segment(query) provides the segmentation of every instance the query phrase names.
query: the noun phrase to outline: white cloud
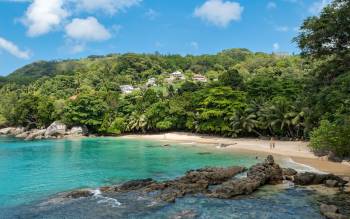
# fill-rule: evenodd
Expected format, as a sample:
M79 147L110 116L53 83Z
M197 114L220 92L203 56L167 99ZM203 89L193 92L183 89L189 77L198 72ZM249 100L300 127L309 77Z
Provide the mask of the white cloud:
M49 32L61 24L62 20L68 16L69 14L67 10L63 8L64 0L34 0L27 10L24 18L23 22L28 28L27 34L30 36L38 36Z
M275 2L268 2L267 7L266 5L267 9L273 9L277 8L277 6Z
M92 17L89 17L85 19L81 19L77 18L72 20L72 22L67 25L66 25L65 29L67 36L73 39L86 42L91 41L101 41L108 40L111 36L110 32L101 24L100 24L96 18Z
M275 51L277 51L281 48L280 47L279 43L274 43L273 46L273 50Z
M75 15L79 13L84 12L92 13L98 11L111 15L124 10L135 5L139 4L143 0L7 0L5 1L18 2L30 2L30 4L26 11L24 16L21 22L28 27L27 34L32 37L42 35L47 33L58 28L62 27L63 23L67 22L66 19L71 15Z
M20 50L17 45L16 45L12 42L5 39L1 37L0 38L0 49L3 50L4 50L13 55L19 58L24 59L29 59L30 57L30 51L28 51Z
M333 1L331 0L319 0L315 2L309 7L309 12L314 15L318 15L322 10L325 7Z
M85 11L91 12L98 11L107 12L107 13L112 15L120 11L122 11L130 7L137 5L143 1L141 0L76 0L76 4L78 9Z
M201 6L196 8L194 12L194 16L201 18L201 19L220 27L224 27L228 26L230 22L240 20L241 16L242 13L244 9L239 3L235 2L226 1L220 0L208 0Z

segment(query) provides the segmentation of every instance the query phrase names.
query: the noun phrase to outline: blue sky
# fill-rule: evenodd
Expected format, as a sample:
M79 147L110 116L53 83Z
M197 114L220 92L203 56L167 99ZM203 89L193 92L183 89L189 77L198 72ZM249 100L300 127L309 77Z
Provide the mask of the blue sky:
M0 75L6 75L26 64L39 60L48 60L85 57L89 55L98 55L129 52L150 53L157 51L164 54L212 54L227 48L247 48L253 51L298 53L297 46L290 41L298 34L298 28L305 18L312 15L317 15L320 11L331 0L0 0Z

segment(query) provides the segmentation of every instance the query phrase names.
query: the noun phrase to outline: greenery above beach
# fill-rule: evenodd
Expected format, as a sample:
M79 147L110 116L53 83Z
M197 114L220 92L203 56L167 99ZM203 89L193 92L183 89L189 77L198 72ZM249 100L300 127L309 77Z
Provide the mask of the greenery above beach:
M61 121L69 125L84 125L93 133L108 135L116 135L124 133L139 133L178 130L235 137L254 136L276 136L291 139L311 139L311 146L319 152L333 151L340 156L350 156L350 73L350 22L350 1L336 0L324 9L320 16L308 18L301 27L299 36L295 40L302 51L301 55L255 53L245 49L228 49L214 55L188 56L152 54L112 54L104 56L91 56L81 60L41 61L25 66L6 77L0 78L0 126L22 126L30 128L46 127L55 121Z

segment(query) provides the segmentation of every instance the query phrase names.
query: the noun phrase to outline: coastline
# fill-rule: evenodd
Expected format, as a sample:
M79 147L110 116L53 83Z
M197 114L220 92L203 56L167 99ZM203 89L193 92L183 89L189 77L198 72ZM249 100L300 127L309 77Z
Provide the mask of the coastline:
M269 154L276 155L282 159L290 159L294 162L318 170L322 172L331 173L342 176L350 176L350 165L322 160L311 152L307 146L309 142L299 141L276 141L276 148L272 150L269 147L269 140L263 140L251 138L230 138L213 136L179 132L171 132L162 134L126 135L117 138L153 140L171 143L181 143L193 145L204 146L217 150L223 150L230 152L253 153L257 155L264 155ZM226 147L219 147L220 144Z

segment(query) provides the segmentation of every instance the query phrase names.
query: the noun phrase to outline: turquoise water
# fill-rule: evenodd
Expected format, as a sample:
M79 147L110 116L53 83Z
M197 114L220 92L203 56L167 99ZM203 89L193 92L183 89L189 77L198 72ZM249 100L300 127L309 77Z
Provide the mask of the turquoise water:
M187 145L173 145L169 147L162 147L160 142L130 140L111 138L95 138L72 140L55 140L33 141L29 142L11 138L0 137L0 208L8 208L25 204L45 198L59 192L86 187L92 188L100 186L118 183L133 179L150 177L155 179L162 180L176 177L191 169L207 166L218 166L239 165L250 166L258 161L253 156L238 154L228 154L223 152L207 153L206 149Z

